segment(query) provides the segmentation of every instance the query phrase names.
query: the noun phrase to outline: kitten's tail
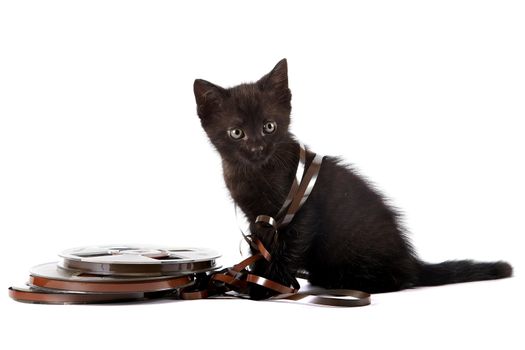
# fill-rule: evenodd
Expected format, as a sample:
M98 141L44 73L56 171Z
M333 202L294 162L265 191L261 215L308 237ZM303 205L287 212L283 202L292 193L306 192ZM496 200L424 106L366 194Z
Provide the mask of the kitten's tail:
M509 263L503 261L493 262L476 262L472 260L452 260L436 264L432 264L421 262L420 267L419 279L417 285L420 286L432 286L455 283L477 281L497 279L509 277L512 275L513 269Z

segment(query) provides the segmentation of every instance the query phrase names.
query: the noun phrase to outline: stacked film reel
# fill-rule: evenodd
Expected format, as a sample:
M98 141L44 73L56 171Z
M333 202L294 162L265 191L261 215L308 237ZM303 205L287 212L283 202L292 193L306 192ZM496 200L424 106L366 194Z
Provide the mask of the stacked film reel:
M21 302L55 304L77 304L119 302L156 299L161 298L178 298L180 290L193 284L196 276L218 269L216 261L220 254L208 249L192 248L163 248L148 246L113 245L109 246L92 246L69 249L59 254L61 261L34 266L30 271L29 279L26 287L9 287L9 297Z

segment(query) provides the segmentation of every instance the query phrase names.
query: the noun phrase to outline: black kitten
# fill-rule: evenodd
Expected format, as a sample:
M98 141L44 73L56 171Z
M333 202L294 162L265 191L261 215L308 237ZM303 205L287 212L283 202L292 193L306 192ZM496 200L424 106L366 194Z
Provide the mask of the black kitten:
M289 286L299 268L308 271L310 283L324 287L356 289L373 293L395 291L415 286L427 286L510 277L513 269L507 262L475 262L470 260L448 261L437 264L424 263L416 255L399 222L399 215L387 205L381 195L349 168L333 157L325 157L315 186L309 198L289 226L279 233L279 241L273 246L271 263L262 261L255 266L256 273ZM285 199L295 175L299 156L299 145L289 130L291 103L291 93L288 87L287 62L283 58L272 71L255 83L245 84L226 89L203 80L195 80L194 87L198 113L203 127L211 141L221 155L225 181L233 199L252 223L258 215L276 215ZM268 247L268 235L253 227L252 232ZM270 296L259 287L251 290L252 298L264 298ZM312 152L307 152L307 167L313 158Z

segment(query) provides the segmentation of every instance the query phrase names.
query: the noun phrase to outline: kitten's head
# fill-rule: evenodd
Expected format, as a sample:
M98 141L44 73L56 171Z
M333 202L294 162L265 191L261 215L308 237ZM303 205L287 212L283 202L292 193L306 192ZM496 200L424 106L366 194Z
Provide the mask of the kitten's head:
M240 85L226 89L204 80L198 79L194 81L194 90L197 106L197 113L204 129L213 144L225 160L250 166L260 166L264 164L270 159L277 145L290 140L288 129L290 123L291 101L291 93L288 87L287 66L286 59L282 59L273 70L256 82Z

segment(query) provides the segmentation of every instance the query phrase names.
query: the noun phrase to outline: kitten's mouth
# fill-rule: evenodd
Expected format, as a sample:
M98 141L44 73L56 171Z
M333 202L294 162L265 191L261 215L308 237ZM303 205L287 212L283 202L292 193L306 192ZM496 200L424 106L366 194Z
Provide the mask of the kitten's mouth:
M248 161L250 164L258 166L261 166L268 162L270 158L269 156L261 156L257 157L250 157L250 159Z
M244 155L243 153L243 159L247 164L258 167L262 166L267 163L270 159L271 158L271 154L269 151L268 153L260 154L254 154Z

